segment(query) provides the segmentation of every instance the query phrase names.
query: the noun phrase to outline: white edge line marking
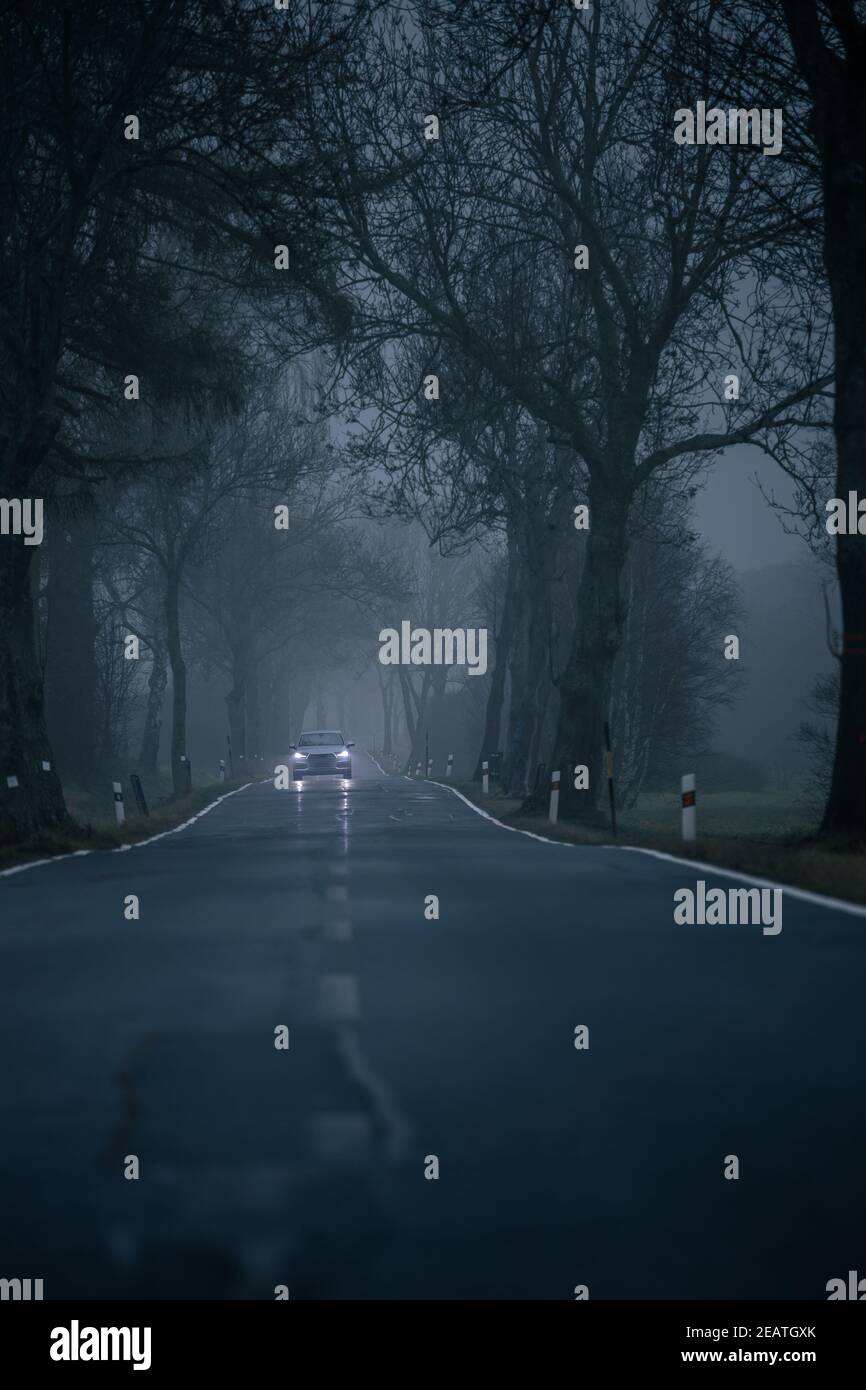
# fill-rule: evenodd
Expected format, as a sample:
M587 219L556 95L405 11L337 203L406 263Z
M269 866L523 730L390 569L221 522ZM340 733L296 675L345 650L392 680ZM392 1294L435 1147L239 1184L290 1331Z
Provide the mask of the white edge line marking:
M9 876L30 869L73 857L81 857L94 853L94 850L78 850L29 862L0 871L0 877Z
M186 829L214 809L217 805L251 786L260 785L256 782L250 782L219 797L189 819L178 826L166 830L146 839L117 847L109 852L123 852L145 846L163 838Z
M476 805L454 788L437 782L430 782L429 785L433 785L450 792L457 797L472 810L485 819L510 832L521 834L546 844L561 846L568 848L583 848L569 842L550 839L539 834L520 828L507 825Z
M380 771L384 776L388 776L377 760L371 753L367 752L366 754L374 764Z
M148 838L108 850L78 850L30 862L0 871L0 877L8 876L43 865L56 863L71 857L79 857L96 853L109 853L124 852L150 844L168 835L177 833L189 827L225 800L252 786L261 785L256 782L250 782L219 797L194 816L177 826Z
M695 860L681 858L667 853L646 848L631 846L615 846L605 845L598 848L628 851L645 854L675 863L689 865L715 875L742 880L763 887L775 888L809 903L845 912L851 915L866 916L866 907L839 899L832 898L778 882Z
M741 872L647 848L625 845L579 845L572 842L553 840L521 828L507 825L477 806L454 788L441 783L431 783L455 795L477 814L506 830L523 835L546 844L557 845L572 849L600 849L615 852L622 851L643 854L672 863L681 864L717 876L726 877L760 886L780 889L787 894L813 904L857 916L866 916L866 907Z

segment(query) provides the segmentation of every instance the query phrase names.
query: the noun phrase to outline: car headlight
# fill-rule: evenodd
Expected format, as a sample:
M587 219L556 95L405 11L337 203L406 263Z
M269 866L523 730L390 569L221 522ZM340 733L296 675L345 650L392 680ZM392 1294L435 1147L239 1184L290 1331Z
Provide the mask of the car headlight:
M296 759L306 759L308 755L304 753L300 752L295 752L293 756Z
M350 756L348 750L344 749L337 754L338 758L346 759Z

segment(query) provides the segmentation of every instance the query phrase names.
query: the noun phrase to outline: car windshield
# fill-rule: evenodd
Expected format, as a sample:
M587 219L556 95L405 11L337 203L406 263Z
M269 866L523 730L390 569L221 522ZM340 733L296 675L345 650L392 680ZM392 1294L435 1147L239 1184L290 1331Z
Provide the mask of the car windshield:
M343 739L340 731L319 731L301 734L298 746L324 746L343 745Z

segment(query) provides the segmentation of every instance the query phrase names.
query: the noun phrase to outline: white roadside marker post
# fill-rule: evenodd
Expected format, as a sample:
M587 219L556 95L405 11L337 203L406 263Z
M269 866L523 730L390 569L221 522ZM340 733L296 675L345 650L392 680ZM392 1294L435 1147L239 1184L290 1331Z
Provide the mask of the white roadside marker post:
M484 760L482 764L482 789L484 797L489 795L489 780L488 761Z
M125 815L122 784L116 781L112 783L113 788L116 822L119 827L123 826L125 819Z
M556 770L551 773L551 784L549 810L549 818L550 822L555 824L558 819L558 814L560 790L560 771Z
M226 774L225 763L225 759L220 759L219 768L219 782L224 784Z
M446 774L446 778L451 778L453 770L453 763L454 757L453 753L449 753L447 759Z
M687 841L694 841L696 837L696 782L694 774L687 774L682 776L681 783L682 805L682 840Z

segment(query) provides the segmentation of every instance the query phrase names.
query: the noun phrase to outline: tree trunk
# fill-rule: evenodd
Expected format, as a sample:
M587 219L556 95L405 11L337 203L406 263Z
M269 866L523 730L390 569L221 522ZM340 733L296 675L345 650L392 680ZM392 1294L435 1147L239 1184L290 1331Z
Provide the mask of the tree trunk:
M290 692L284 652L271 654L260 662L260 691L264 685L264 699L260 699L260 740L263 754L283 756L288 742L287 729L291 721Z
M377 661L376 670L382 703L383 715L383 741L382 750L384 755L391 755L393 747L393 720L395 689L391 679L386 679L380 665Z
M227 708L234 774L238 775L245 770L246 758L245 736L246 732L245 700L245 667L241 651L237 646L232 648L232 686L225 697Z
M504 600L499 629L495 636L494 664L486 707L484 731L473 777L473 781L480 781L482 774L482 762L499 750L502 718L506 681L518 606L517 593L520 566L513 541L509 536L508 557Z
M431 763L439 761L444 769L447 750L441 747L441 742L444 738L446 689L449 676L449 667L433 667L430 673L430 695L423 729L419 731L421 736L419 742L423 774L426 778L428 755Z
M824 256L833 312L835 363L834 431L837 453L836 495L847 503L849 490L866 497L866 166L866 56L863 24L852 5L830 5L823 19L816 6L803 4L801 0L780 0L799 72L806 78L812 101L812 123L820 156L824 209ZM822 824L824 834L866 833L866 557L860 535L838 535L836 539L836 559L843 619L843 651L840 662L840 697L835 751L830 790ZM837 43L828 45L828 25L834 26Z
M393 689L383 690L382 694L383 708L383 753L389 757L393 750L392 720L393 700Z
M418 696L414 734L410 751L410 771L414 775L416 769L421 765L422 773L426 773L425 754L425 733L429 727L429 714L428 709L433 682L433 670L436 668L428 667L423 669L420 695Z
M163 709L168 677L165 645L155 637L151 655L151 668L148 683L148 691L139 760L140 769L155 776L158 772Z
M537 741L545 688L549 682L550 592L548 567L540 559L520 567L519 578L520 597L513 650L512 677L507 748L503 778L509 797L525 796L532 783L530 764L533 748Z
M299 676L296 676L292 683L292 703L294 724L290 724L290 739L295 741L304 730L304 723L307 709L310 701L311 687L311 680L308 674L303 673Z
M533 748L537 741L539 722L542 717L545 688L549 681L549 613L547 609L548 590L546 580L535 580L525 611L527 627L523 678L512 723L513 739L509 746L509 764L506 782L509 797L521 797L526 795L531 786L530 761Z
M837 452L836 496L848 502L849 491L866 498L866 239L866 108L864 63L852 69L854 59L849 56L847 78L821 125L824 146L825 256L833 307L836 371L834 429ZM836 560L841 599L844 639L840 667L840 699L833 773L822 826L823 833L866 833L866 538L857 534L836 537Z
M411 675L402 664L397 669L403 700L404 712L409 740L409 751L405 767L406 772L413 773L419 761L423 760L423 725L430 686L430 668L423 670L420 696L415 690Z
M48 540L49 556L47 638L47 658L45 680L46 722L62 780L85 786L92 784L97 773L96 698L98 675L95 651L96 627L93 598L93 521L87 517L53 525Z
M172 704L171 763L173 790L175 796L185 795L189 788L188 771L183 759L186 752L187 676L181 641L179 611L179 577L175 572L167 576L165 596L166 640L172 676Z
M261 720L259 690L259 665L254 653L249 653L247 659L247 672L245 684L246 692L246 741L248 752L248 759L253 769L260 771L263 752L261 745Z
M528 792L532 792L535 786L538 767L541 756L546 724L547 724L551 693L553 689L552 685L548 681L542 689L538 707L535 730L530 748L528 761L527 780Z
M38 659L30 575L33 547L24 546L23 537L7 536L0 539L0 839L10 842L70 823L46 728L43 683ZM19 785L10 788L6 781L15 776ZM43 762L51 763L48 771L43 769Z
M603 789L604 722L608 717L613 670L625 619L625 605L621 594L622 578L628 549L627 536L628 509L624 501L624 485L617 487L615 477L607 488L595 481L590 494L590 526L576 604L577 618L568 661L560 680L560 709L550 767L561 772L560 818L596 822L601 819L600 805ZM574 766L587 766L590 784L586 790L574 790Z
M521 565L519 569L519 580L513 605L513 626L509 657L509 695L503 778L506 786L510 784L514 749L519 746L523 736L522 719L526 706L526 688L529 672L529 624L528 599L525 583L525 568Z

